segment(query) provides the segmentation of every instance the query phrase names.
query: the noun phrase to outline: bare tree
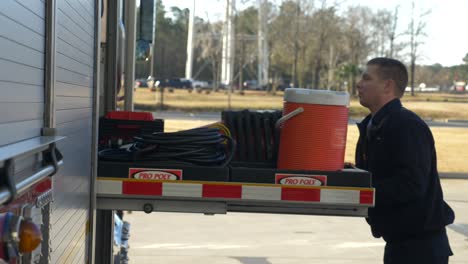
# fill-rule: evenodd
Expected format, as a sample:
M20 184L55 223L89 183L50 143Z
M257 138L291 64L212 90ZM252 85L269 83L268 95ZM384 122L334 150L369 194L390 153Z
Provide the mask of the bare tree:
M418 18L418 21L416 21L415 14L414 9L415 11L415 5L413 0L412 4L411 19L409 26L408 33L410 36L410 56L411 62L410 70L411 96L414 96L414 92L415 72L416 60L419 58L418 47L425 42L421 41L423 37L427 36L424 31L426 27L426 23L423 18L432 12L429 9L421 13Z
M205 33L198 33L195 41L195 45L200 51L200 56L196 59L207 61L211 66L213 85L213 89L218 89L219 69L221 61L222 45L221 41L222 31L222 25L219 23L214 23L212 24L208 23L197 27Z
M327 6L325 0L322 0L322 7L314 13L312 20L312 24L314 28L311 38L315 40L310 42L315 44L313 50L312 62L313 64L313 80L312 84L314 88L318 88L322 86L330 87L333 81L333 73L337 60L338 55L339 55L341 39L343 34L341 20L336 13L337 10L335 6ZM321 76L323 71L328 69L326 74L329 78L324 78L325 82L321 82Z
M354 95L357 93L356 84L356 78L359 72L359 68L364 60L366 59L370 52L371 48L371 32L367 31L366 29L370 22L372 15L371 10L367 7L356 6L358 7L351 7L347 10L346 17L347 17L345 33L346 47L348 55L347 62L347 66L344 68L350 80L350 94Z
M271 62L280 64L284 66L289 67L288 72L291 77L291 81L296 85L302 85L301 73L307 70L307 65L304 65L306 60L304 55L310 43L308 42L311 29L307 23L308 16L313 8L309 0L289 0L283 2L279 8L279 12L277 17L273 19L269 30L269 40L273 39L275 43L270 45L271 55Z
M258 9L254 7L250 7L242 11L239 11L235 18L236 20L236 50L237 72L233 79L237 78L240 92L241 94L243 89L244 75L245 71L248 73L252 72L251 68L254 63L253 59L258 52L256 42L257 38L258 22ZM252 76L248 75L252 79L257 79Z
M390 45L388 57L393 57L395 52L395 40L399 35L396 34L396 31L398 19L398 12L399 6L396 6L393 15L392 23L390 33L389 31L389 35Z
M389 35L391 35L392 27L392 14L389 10L385 9L381 9L371 16L371 22L373 34L372 35L372 41L374 52L376 56L381 57L386 56L390 47Z

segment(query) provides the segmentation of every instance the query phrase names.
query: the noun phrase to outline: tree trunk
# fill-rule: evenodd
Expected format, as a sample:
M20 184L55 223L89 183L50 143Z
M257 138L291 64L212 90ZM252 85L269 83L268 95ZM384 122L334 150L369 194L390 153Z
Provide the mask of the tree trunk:
M295 19L296 25L294 37L294 53L293 70L292 79L294 83L294 84L296 87L298 83L297 74L297 65L298 61L299 45L298 41L299 35L299 6L297 3L296 8L296 15Z
M241 38L241 52L239 60L239 80L238 85L239 93L243 94L243 69L245 53L245 45L244 38Z
M411 67L410 65L411 69L411 96L414 96L414 84L415 68L415 61L416 59L413 55L411 61Z
M213 59L211 60L212 70L212 78L213 82L212 85L214 90L217 90L219 88L218 84L217 65L215 59Z
M328 72L327 86L327 90L331 90L333 82L334 64L334 46L332 45L330 45L329 57Z
M351 76L351 93L354 97L357 93L356 81L356 77L353 71L353 74Z
M294 57L293 66L292 79L293 81L295 86L297 86L298 82L297 76L297 72L298 54L298 47L297 40L295 40L294 51Z
M322 66L322 58L321 60L322 53L325 43L324 44L325 40L326 37L325 32L322 31L320 35L319 42L319 46L317 51L316 54L315 62L314 79L313 86L314 84L314 89L319 89L320 81L320 73Z
M321 63L321 62L319 59L316 63L314 73L314 78L313 89L319 89L320 79Z

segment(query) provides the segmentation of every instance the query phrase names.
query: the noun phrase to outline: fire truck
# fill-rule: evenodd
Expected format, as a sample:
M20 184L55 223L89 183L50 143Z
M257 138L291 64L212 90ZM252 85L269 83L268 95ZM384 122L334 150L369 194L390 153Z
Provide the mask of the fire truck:
M117 120L127 120L126 129L134 118L122 118L116 103L123 98L123 107L129 116L133 114L132 103L133 83L119 90L125 80L132 80L134 55L135 32L136 0L107 0L2 0L0 5L0 90L3 94L0 98L0 129L0 182L0 259L6 263L117 263L114 234L115 212L124 210L214 214L233 212L311 214L366 217L368 208L374 205L374 190L371 186L369 173L353 168L344 168L331 172L294 171L269 167L247 166L239 156L237 166L228 163L212 167L137 161L122 162L111 158L100 158L100 133L104 127ZM246 143L236 145L249 156L248 151L259 149ZM163 132L163 119L156 130ZM227 113L221 118L228 124L229 118ZM270 152L269 160L275 159L275 152ZM243 140L239 132L237 142ZM138 122L146 121L139 115ZM145 120L154 125L155 120Z

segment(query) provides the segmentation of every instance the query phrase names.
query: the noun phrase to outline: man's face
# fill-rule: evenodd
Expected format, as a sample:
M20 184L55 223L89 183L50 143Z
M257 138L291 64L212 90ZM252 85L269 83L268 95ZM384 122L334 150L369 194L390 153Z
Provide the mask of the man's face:
M358 94L361 106L368 108L372 111L377 110L380 106L381 99L384 94L384 88L387 80L383 80L378 76L379 66L377 65L367 65L365 70L362 75L361 78L357 84Z

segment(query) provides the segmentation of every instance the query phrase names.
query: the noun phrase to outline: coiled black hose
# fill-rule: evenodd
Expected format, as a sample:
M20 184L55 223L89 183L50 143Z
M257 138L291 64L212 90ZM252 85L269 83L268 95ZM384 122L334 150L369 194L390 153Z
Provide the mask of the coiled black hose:
M109 161L122 161L126 162L145 161L167 161L185 164L205 166L226 166L231 160L235 152L235 143L231 138L220 133L220 129L214 128L202 127L193 129L176 132L168 133L157 132L152 134L134 137L135 143L123 146L117 149L112 148L99 151L99 159Z

